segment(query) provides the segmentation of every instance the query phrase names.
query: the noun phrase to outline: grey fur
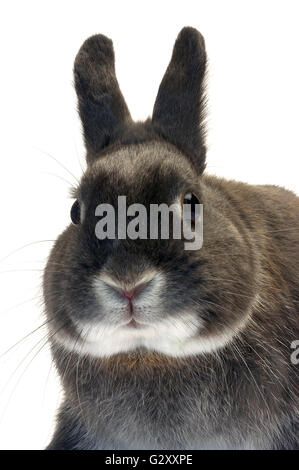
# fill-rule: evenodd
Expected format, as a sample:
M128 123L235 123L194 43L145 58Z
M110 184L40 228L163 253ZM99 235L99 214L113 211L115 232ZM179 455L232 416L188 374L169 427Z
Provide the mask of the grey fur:
M298 366L291 363L291 342L299 338L298 319L299 289L299 199L291 192L275 186L253 186L202 174L205 163L205 148L203 138L203 83L206 58L203 39L193 28L184 28L177 41L173 57L159 92L153 122L133 124L119 90L112 65L113 59L111 41L99 35L88 40L80 51L75 64L76 85L87 150L88 167L76 192L76 197L86 207L83 224L69 226L58 239L49 258L44 277L44 293L46 313L51 325L50 341L54 360L64 388L65 398L58 415L57 428L49 449L293 449L298 448ZM133 279L148 268L158 269L168 281L161 291L159 306L149 313L154 319L171 318L188 308L205 326L197 332L198 340L216 337L224 331L234 331L243 320L247 323L226 345L214 352L183 357L173 357L144 349L98 358L69 351L55 341L55 335L62 334L83 347L84 343L74 326L79 320L109 321L109 316L92 290L92 279L103 272L117 279ZM100 201L115 204L118 195L127 194L128 203L141 202L147 206L152 203L170 202L187 191L194 191L204 207L204 243L201 251L184 252L182 240L138 240L98 241L94 235L95 218L94 209ZM192 139L184 139L187 129L178 129L177 122L183 122L187 103L194 120ZM176 91L176 113L182 112L176 123L170 98L173 85Z

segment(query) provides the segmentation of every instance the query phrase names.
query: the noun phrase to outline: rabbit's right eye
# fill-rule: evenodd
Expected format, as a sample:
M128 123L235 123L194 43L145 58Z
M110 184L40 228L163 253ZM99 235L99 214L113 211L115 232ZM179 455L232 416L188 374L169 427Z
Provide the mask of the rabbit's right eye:
M70 213L72 223L76 225L80 224L80 206L78 200L76 200L73 204Z

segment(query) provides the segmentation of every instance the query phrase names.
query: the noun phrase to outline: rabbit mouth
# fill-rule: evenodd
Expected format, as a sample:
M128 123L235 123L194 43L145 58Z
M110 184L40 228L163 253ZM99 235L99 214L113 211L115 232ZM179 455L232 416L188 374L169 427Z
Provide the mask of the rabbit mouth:
M204 322L192 312L184 311L180 315L164 317L158 321L142 322L133 317L113 325L99 320L91 322L76 322L77 336L72 337L66 333L60 332L53 337L53 341L72 353L99 358L107 358L119 354L127 354L141 350L143 354L155 352L167 356L175 358L213 353L224 348L238 337L250 321L251 317L250 313L237 324L212 334L205 334Z
M107 279L96 279L94 286L97 302L95 306L99 313L95 316L78 319L72 322L76 333L71 337L60 332L52 339L70 351L83 355L100 358L110 357L119 354L124 354L139 350L158 353L172 357L178 357L191 356L212 353L223 348L237 337L247 324L251 316L251 308L234 322L230 326L226 325L216 330L209 332L205 320L187 305L179 311L170 312L164 308L160 293L161 286L165 281L164 275L151 274L150 282L138 295L131 289L118 291L118 286L107 286Z
M136 319L135 321L133 317L125 326L131 328L139 328L141 326L142 328L142 325L137 322L136 323Z
M131 320L124 325L123 326L124 328L137 329L147 328L148 326L145 324L135 320L133 317Z

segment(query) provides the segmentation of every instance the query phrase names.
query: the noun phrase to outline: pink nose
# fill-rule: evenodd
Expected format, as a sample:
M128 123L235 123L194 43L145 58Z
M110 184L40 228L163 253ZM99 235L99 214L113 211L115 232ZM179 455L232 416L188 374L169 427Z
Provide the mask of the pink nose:
M132 300L136 297L143 288L144 287L146 283L142 283L144 284L140 284L134 288L130 290L123 290L122 292L124 297L131 301Z

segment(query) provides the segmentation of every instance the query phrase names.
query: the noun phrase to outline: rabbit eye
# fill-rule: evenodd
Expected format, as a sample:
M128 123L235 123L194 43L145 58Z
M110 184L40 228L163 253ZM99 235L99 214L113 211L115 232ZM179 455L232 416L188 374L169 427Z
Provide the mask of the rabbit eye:
M71 208L70 214L72 223L76 225L80 224L80 206L78 200L76 200L73 204Z
M200 204L198 197L194 194L190 192L185 194L182 199L182 204L185 205L191 205L191 216L192 220L195 220L195 207Z

